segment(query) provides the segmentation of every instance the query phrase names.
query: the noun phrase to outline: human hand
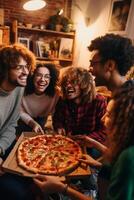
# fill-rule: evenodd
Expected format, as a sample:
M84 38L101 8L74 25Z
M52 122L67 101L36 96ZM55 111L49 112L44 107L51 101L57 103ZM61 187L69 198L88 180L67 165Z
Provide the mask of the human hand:
M33 130L35 133L39 133L44 134L44 132L42 128L37 122L30 120L29 125Z
M89 147L92 148L93 147L93 141L92 141L93 139L91 139L91 138L89 139L89 137L85 135L74 135L74 136L73 135L71 137L73 140L77 141L82 146L84 146L84 147ZM91 140L90 139L91 139Z
M49 176L37 175L37 177L33 179L35 184L40 188L43 193L49 193L62 192L64 191L65 185L61 182L59 178L55 176Z
M73 139L79 143L82 148L83 148L84 152L86 152L86 147L98 149L96 150L99 150L103 155L107 150L108 149L107 146L104 145L94 139L91 138L91 137L84 135L75 135L77 136L72 136L72 140Z
M61 135L66 135L66 132L64 128L59 128L58 130L57 128L57 133Z
M41 126L37 123L36 123L33 128L33 130L34 132L44 134L44 131Z
M91 166L96 167L101 167L102 165L102 163L96 160L90 156L86 154L83 154L83 156L80 160L79 158L79 161Z
M3 160L0 156L0 176L4 174L4 171L3 173L2 166Z
M91 148L95 148L101 151L102 152L104 152L107 147L94 139L93 139L90 137L86 135L77 135L72 137L74 138L74 139L78 141L81 145L82 146Z

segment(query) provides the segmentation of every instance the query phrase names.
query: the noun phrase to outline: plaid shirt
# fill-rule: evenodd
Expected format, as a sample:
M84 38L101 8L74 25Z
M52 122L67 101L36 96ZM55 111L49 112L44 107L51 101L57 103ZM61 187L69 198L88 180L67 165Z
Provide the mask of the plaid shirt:
M64 128L68 134L70 131L73 135L80 134L84 134L88 135L92 138L102 143L104 143L106 138L106 135L104 126L101 120L102 117L106 111L107 104L106 99L102 96L98 94L97 93L96 99L95 99L90 103L79 104L79 105L69 100L67 100L59 99L59 100L56 106L55 111L53 118L53 126L55 130L55 131L60 128Z

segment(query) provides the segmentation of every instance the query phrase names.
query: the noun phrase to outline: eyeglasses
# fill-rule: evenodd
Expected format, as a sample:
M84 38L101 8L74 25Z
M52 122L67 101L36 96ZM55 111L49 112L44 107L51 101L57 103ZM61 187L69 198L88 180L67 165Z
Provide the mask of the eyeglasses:
M50 79L52 77L48 74L44 74L38 73L34 75L39 78Z
M74 79L75 80L67 80L67 82L65 82L65 86L66 85L70 84L75 86L78 85L79 81L78 83L78 80Z
M25 69L30 70L30 69L29 65L21 65L17 64L14 68L13 66L12 69L19 70L23 71Z
M90 66L94 66L99 63L102 63L102 60L97 61L89 60L90 64Z

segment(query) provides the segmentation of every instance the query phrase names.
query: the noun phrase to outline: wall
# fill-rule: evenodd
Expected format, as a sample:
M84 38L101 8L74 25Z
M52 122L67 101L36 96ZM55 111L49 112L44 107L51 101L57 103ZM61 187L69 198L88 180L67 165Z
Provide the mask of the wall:
M37 11L25 11L23 8L23 3L27 0L0 0L0 8L4 8L4 18L5 24L9 24L11 22L15 19L16 19L21 22L26 23L31 23L35 25L41 24L45 24L50 15L52 15L56 14L57 9L62 8L66 9L64 14L67 16L70 16L71 0L45 0L47 4L45 7Z
M7 24L15 19L17 19L20 21L27 23L38 24L45 24L50 15L56 14L56 10L59 8L64 7L66 16L70 16L70 13L72 13L72 17L71 18L73 19L76 30L76 43L74 65L83 66L84 68L88 68L89 63L90 55L87 49L87 47L90 43L90 41L98 36L103 35L107 32L107 27L108 21L111 5L111 0L75 0L46 0L47 4L47 6L41 10L32 12L23 10L22 5L25 0L0 0L0 8L4 8L5 14L5 23ZM134 0L132 0L133 6L132 4L132 9L127 36L133 39L134 39L134 16L133 12L134 8ZM72 6L71 8L71 4L72 2Z
M81 66L85 68L88 68L89 64L90 54L88 50L87 51L87 46L90 44L91 40L99 36L103 35L108 32L107 31L109 16L111 5L111 1L109 0L88 0L84 1L78 0L74 0L72 6L72 18L75 23L76 30L77 34L76 38L77 38L76 42L76 46L75 59L74 65L79 66ZM134 16L133 12L134 8L134 0L132 0L132 9L130 18L129 23L128 32L124 34L132 39L134 39Z

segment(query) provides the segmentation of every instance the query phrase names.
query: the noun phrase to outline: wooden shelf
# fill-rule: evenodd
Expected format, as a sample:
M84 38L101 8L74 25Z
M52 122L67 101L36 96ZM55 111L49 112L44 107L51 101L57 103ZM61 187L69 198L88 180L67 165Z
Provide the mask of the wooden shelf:
M65 61L72 62L72 59L58 58L51 58L41 57L37 57L38 60L45 60L49 61L47 60L52 61L54 60L59 61Z
M0 26L0 45L4 45L2 44L7 45L10 43L10 27L8 26Z
M68 32L70 33L63 32L59 32L46 29L42 30L43 29L31 28L30 28L19 26L16 27L21 31L25 31L23 30L28 31L33 31L38 32L51 34L65 36L69 37L70 35L70 37L73 36L74 38L75 32Z
M17 20L15 20L12 25L12 42L18 42L18 37L20 42L22 40L24 39L27 40L28 38L29 42L29 48L34 52L37 57L37 60L40 61L50 61L54 62L54 61L58 62L63 66L67 66L73 64L74 51L75 41L75 32L76 31L67 33L68 32L60 32L51 30L35 28L30 28L23 26L18 26ZM50 56L46 57L43 57L44 53L45 55L46 53ZM67 44L70 44L71 47L67 47L70 46ZM50 50L45 50L43 49L48 49ZM40 43L44 42L43 43L43 44ZM55 45L56 43L56 47Z

